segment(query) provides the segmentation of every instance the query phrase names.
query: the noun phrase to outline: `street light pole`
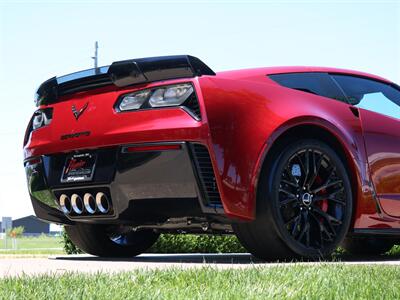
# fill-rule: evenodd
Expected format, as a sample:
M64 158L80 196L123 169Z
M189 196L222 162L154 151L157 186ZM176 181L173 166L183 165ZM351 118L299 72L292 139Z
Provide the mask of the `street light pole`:
M95 61L94 62L95 73L98 74L98 41L96 41L95 44L95 55L91 58Z

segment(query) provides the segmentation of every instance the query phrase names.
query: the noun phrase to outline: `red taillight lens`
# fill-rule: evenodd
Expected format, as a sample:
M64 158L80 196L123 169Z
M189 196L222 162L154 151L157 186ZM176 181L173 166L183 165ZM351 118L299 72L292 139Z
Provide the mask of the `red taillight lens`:
M39 164L41 161L40 157L35 157L37 158L32 158L27 161L26 160L26 164L31 166L34 165Z
M50 108L41 109L37 109L39 110L35 111L30 121L26 131L24 140L24 144L25 146L27 142L32 131L33 131L42 127L50 124L52 120L53 116L53 108L49 107Z

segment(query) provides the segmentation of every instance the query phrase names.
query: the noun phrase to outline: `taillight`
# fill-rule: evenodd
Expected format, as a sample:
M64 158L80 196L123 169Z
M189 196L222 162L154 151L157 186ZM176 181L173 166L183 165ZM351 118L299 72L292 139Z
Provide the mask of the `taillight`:
M198 102L194 88L191 83L180 83L180 84L161 86L149 89L146 89L123 95L119 98L115 106L117 112L133 111L143 109L171 107L180 107L189 113L194 118L197 120L201 120L200 110L198 104Z
M34 130L38 129L42 127L50 124L52 120L53 110L52 108L48 108L44 109L40 109L35 112L32 118L32 130Z
M28 127L26 131L24 142L24 146L26 144L32 131L36 130L40 128L48 125L51 123L53 115L53 108L46 108L42 109L39 109L35 111L29 123Z

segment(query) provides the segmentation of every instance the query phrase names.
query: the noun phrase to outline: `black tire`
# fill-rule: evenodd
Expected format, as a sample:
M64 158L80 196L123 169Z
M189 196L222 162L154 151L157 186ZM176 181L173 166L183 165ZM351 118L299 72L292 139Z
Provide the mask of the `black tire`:
M393 240L385 238L369 237L348 237L343 240L342 247L349 253L355 255L379 255L384 253L390 250L395 244Z
M73 243L81 250L89 254L101 257L132 257L140 254L144 252L149 248L157 241L159 234L146 230L122 234L113 234L109 226L102 225L82 224L77 224L72 226L65 226L66 232Z
M341 159L329 146L322 142L315 140L308 139L295 141L284 149L275 152L275 156L269 158L264 167L260 176L257 194L257 212L255 221L234 224L233 228L242 244L256 257L267 260L290 260L298 258L311 259L318 259L328 256L340 245L348 231L352 213L352 194L349 176ZM287 170L291 165L291 171Z

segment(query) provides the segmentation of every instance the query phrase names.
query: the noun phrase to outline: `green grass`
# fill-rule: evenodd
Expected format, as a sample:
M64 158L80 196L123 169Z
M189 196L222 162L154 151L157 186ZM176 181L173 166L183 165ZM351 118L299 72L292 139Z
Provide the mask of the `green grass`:
M43 235L36 237L22 237L17 239L17 248L12 250L12 242L9 237L7 243L8 246L6 248L5 240L0 240L0 255L11 254L61 254L65 253L63 249L62 237L52 237Z
M313 266L296 265L292 266L262 267L251 267L247 269L234 269L220 270L210 267L199 269L194 268L185 270L179 269L148 271L140 270L127 273L120 273L112 275L102 273L90 275L76 274L69 273L55 277L51 275L33 277L7 278L0 281L0 299L150 299L289 299L400 299L400 268L392 266L359 266L323 265Z

